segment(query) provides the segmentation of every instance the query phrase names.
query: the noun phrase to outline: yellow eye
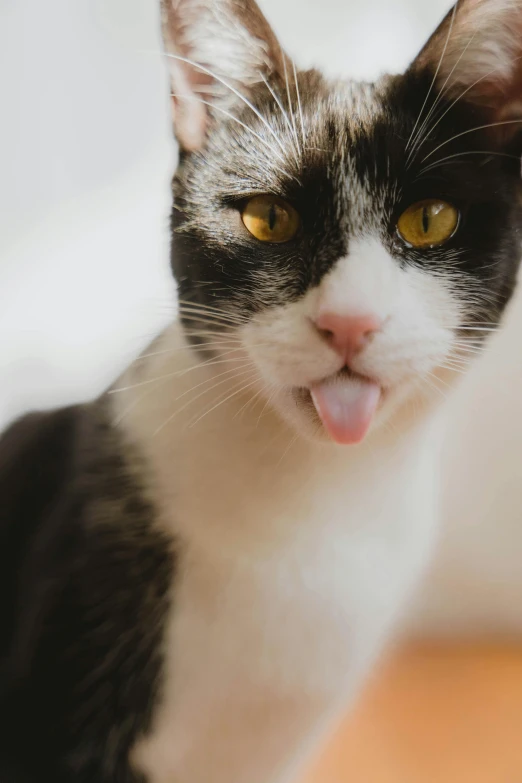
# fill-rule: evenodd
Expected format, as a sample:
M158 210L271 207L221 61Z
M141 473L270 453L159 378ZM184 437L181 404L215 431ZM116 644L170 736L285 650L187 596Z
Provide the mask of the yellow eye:
M448 203L440 200L431 199L418 202L409 207L400 217L397 226L399 234L406 243L416 248L431 248L441 245L453 236L459 224L459 213L457 209Z
M248 231L257 239L263 242L282 243L293 239L298 230L300 222L299 215L291 205L280 198L270 195L258 195L248 201L242 213L242 220Z

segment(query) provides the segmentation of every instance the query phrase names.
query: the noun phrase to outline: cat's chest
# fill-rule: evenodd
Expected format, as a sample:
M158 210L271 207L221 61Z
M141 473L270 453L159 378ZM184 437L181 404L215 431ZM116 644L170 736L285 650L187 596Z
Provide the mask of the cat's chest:
M154 783L171 783L194 765L199 766L198 748L216 742L234 748L254 733L262 747L269 747L282 738L289 750L293 747L293 731L303 738L355 693L424 563L431 538L429 516L415 521L412 508L407 519L387 513L388 529L367 531L363 520L350 531L348 510L324 519L323 533L297 537L293 545L256 558L203 553L197 545L188 547L181 559L178 580L173 586L173 603L165 634L164 678L151 734L136 750L136 759ZM248 777L262 772L264 759L258 758ZM301 518L302 528L312 529L311 519ZM204 769L201 779L210 779L211 770Z
M401 596L407 589L425 556L427 518L421 525L424 529L407 540L398 523L390 519L390 530L373 536L357 531L351 535L325 530L324 538L315 538L256 559L209 556L193 550L181 558L181 571L178 583L174 585L175 605L170 621L168 647L173 653L173 672L176 665L176 651L185 647L187 654L186 666L195 674L212 671L217 679L239 678L242 667L245 680L277 683L287 688L325 691L337 688L348 658L354 668L356 659L363 660L369 647L395 614Z
M265 647L274 666L289 671L297 649L306 649L310 658L324 656L326 667L329 655L345 656L355 627L360 637L374 635L373 624L383 625L430 546L435 511L432 449L405 448L375 457L371 451L358 453L357 459L316 458L298 452L280 465L260 460L242 442L239 448L231 438L225 451L214 446L197 455L197 470L188 448L181 459L161 460L170 470L162 487L164 522L180 542L182 565L178 582L174 585L175 609L171 624L173 650L194 634L194 645L215 655L223 646L231 656L244 657L247 648L260 660ZM321 635L332 643L315 644ZM321 669L317 662L310 664L311 671Z
M135 757L154 783L182 779L185 771L200 767L200 746L217 742L234 756L243 727L263 725L266 747L284 737L289 750L294 742L291 730L304 735L357 687L425 562L432 540L433 518L430 507L433 497L431 461L415 449L397 450L376 460L370 450L349 462L309 460L303 448L281 465L257 459L249 444L238 449L230 439L227 451L213 446L192 455L189 447L157 460L163 523L179 542L179 568L172 589L172 603L164 638L164 675L150 735L135 751ZM261 776L264 761L259 758L255 767ZM209 780L210 770L201 771L201 780ZM252 769L244 779L254 781Z

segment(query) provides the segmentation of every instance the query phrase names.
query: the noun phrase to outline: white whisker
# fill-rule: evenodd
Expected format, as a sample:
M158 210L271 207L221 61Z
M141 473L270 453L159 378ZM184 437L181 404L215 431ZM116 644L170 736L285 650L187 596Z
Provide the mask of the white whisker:
M171 378L177 377L181 377L200 368L213 366L225 363L236 362L241 362L251 364L250 360L247 361L243 356L242 358L234 359L229 358L216 360L209 360L206 362L200 362L190 367L152 378L130 385L109 390L108 394L113 394L125 392ZM234 353L237 349L236 348L219 355L226 356L227 354ZM220 376L213 376L214 378Z
M478 79L464 90L449 106L436 121L434 124L425 135L425 139L429 138L429 137L452 108L465 97L466 94L483 81L500 69L498 65L497 67L493 69ZM521 57L518 57L513 60L513 64L521 59ZM421 144L417 149L420 149Z
M457 153L446 157L434 162L420 171L418 176L422 176L423 174L444 164L444 163L453 159L468 155L483 155L504 157L514 159L518 159L516 156L504 153L494 151L474 150Z
M276 384L272 384L272 390L271 390L263 408L259 416L256 424L256 428L258 428L260 422L266 412L278 390L278 386Z
M225 80L207 68L188 58L164 52L165 56L185 63L199 70L215 79L245 103L245 104L258 118L265 126L280 147L283 154L285 154L285 150L276 133L268 122L254 105L240 92ZM281 158L285 163L285 157Z
M434 86L435 86L444 58L449 42L452 33L453 27L455 21L458 3L456 3L454 7L448 34L436 71L425 99L411 134L406 145L406 150L408 150L420 121Z
M422 164L440 149L455 140L470 133L491 128L511 125L518 124L522 124L522 119L517 120L510 120L492 123L475 127L461 132L453 136L439 145L421 160Z
M154 431L153 436L157 436L175 417L204 395L225 384L230 382L231 377L226 377L217 383L205 389L194 397L192 397L182 406L175 411ZM173 402L177 402L188 394L190 394L196 389L219 377L236 373L237 378L252 372L253 363L249 361L248 369L244 369L240 372L236 372L236 368L227 372L223 373L218 376L214 376L193 387L177 397Z
M292 64L293 68L296 91L297 100L300 119L302 140L303 146L305 143L305 134L304 119L301 100L299 87L298 80L298 76L295 63L292 59Z
M204 418L226 402L249 388L253 387L258 381L256 377L254 380L244 385L240 388L234 391L227 396L223 399L222 399L199 417L188 425L191 428L195 426Z
M183 345L142 354L134 360L136 362L155 357L174 353L187 350L187 345ZM209 343L205 342L203 346L206 349L224 347L222 346L228 347L232 344L237 343L238 350L242 343L238 340L225 340Z
M295 121L295 116L293 110L290 90L289 81L286 62L286 55L282 52L283 65L284 69L284 75L286 87L288 102L288 107L292 123L293 131L294 136L297 149L301 152L297 133L297 129Z
M298 439L298 434L296 433L291 439L288 445L277 464L277 467L279 467L293 446L294 446Z
M228 311L222 308L217 308L211 309L200 304L179 301L179 312L196 312L201 313L230 322L234 321L245 323L245 317L237 313L228 312Z
M179 300L178 304L180 312L195 312L205 314L224 321L244 324L247 319L242 315L235 313L230 313L222 308L191 302L183 300Z
M267 390L263 387L246 402L235 414L234 419L239 417L242 413L244 415L249 407L252 406L253 409L256 403L265 392Z
M241 324L219 320L215 317L197 313L196 311L190 312L181 311L180 314L183 318L183 320L193 322L204 325L212 326L222 330L236 328Z
M447 395L437 386L435 382L442 382L440 378L439 378L431 372L427 372L423 379L426 384L430 387L436 391L442 396L444 400L448 399ZM431 382L429 378L433 379Z
M501 329L497 327L493 327L465 326L458 325L453 328L458 330L471 331L490 332L494 332L501 331Z
M408 163L413 155L415 155L416 151L422 147L425 139L427 139L432 131L432 128L423 136L423 132L426 127L436 108L444 96L446 87L449 81L477 34L477 30L466 45L440 90L438 95L426 117L419 130L413 143L411 151L407 161Z
M293 135L293 129L288 114L285 109L281 101L263 74L259 73L260 76L276 102L288 127L291 134ZM295 144L295 139L294 142L295 151L296 163L298 163L298 159L299 151Z
M177 93L171 93L171 97L174 97L185 100L193 100L209 107L232 120L249 132L263 144L278 158L283 162L286 162L275 147L249 126L231 113L224 109L210 102L193 95L185 95ZM285 175L290 177L291 175L286 171L277 167L279 171L282 171Z

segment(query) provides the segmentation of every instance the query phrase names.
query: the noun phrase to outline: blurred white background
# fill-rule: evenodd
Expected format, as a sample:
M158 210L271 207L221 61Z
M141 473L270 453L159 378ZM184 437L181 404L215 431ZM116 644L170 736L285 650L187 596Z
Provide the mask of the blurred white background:
M166 78L161 60L157 0L0 0L0 90L2 110L0 130L0 427L28 408L54 405L88 398L101 391L168 320L174 295L167 261L169 184L176 153L170 132ZM514 303L502 334L461 388L452 405L447 448L443 546L421 605L418 623L429 630L522 630L522 353L522 304ZM319 65L328 72L370 79L387 70L398 71L406 67L449 7L448 0L263 0L259 2L285 45L301 65Z

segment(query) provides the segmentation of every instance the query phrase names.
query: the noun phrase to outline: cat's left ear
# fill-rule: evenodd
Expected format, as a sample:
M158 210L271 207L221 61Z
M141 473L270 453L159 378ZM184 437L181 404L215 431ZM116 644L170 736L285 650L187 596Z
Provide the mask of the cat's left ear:
M253 86L271 75L275 71L282 72L284 56L273 32L254 0L161 0L162 28L165 51L171 80L174 130L181 147L187 151L199 150L204 143L209 117L228 111L238 100L238 92L247 98Z
M435 82L436 96L441 90L450 101L459 100L477 110L477 116L483 118L484 124L493 124L488 131L493 141L500 146L512 143L515 138L522 140L522 0L460 0L445 18L412 65L410 71L416 73L428 72ZM519 145L522 154L522 141Z

